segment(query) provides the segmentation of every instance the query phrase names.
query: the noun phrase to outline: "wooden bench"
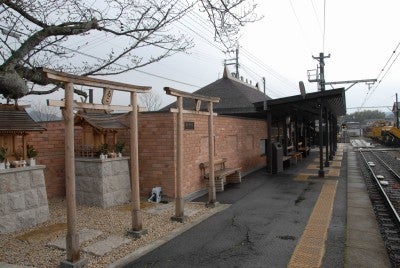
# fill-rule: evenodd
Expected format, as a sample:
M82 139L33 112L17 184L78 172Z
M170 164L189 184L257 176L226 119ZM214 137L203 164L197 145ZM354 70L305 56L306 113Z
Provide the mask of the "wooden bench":
M216 192L220 192L224 191L224 185L228 183L240 183L241 181L241 171L240 173L241 168L226 168L225 164L227 160L226 158L221 158L223 159L218 159L214 161L214 173ZM209 162L203 162L205 163L200 163L200 166L202 177L207 180L207 188L209 185L208 186L209 176L209 169L210 165Z
M302 154L303 153L292 150L295 148L292 146L288 146L287 149L288 151L287 156L284 156L284 161L291 160L293 160L297 165L297 162L302 160Z
M308 155L309 155L310 151L310 147L307 146L303 147L302 142L299 142L298 145L298 151L302 153L304 158L305 157Z

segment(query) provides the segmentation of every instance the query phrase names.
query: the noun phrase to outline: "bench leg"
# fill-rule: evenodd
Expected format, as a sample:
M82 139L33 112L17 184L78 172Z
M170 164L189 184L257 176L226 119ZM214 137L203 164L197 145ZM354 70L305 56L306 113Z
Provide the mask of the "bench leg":
M224 191L225 177L216 177L215 180L215 186L216 192L222 192ZM207 179L206 184L207 189L209 186L209 182Z
M224 185L225 177L218 177L216 178L215 179L215 183L216 191L219 192L223 192L224 190Z
M227 183L241 183L241 173L242 172L238 171L234 173L226 176L226 179Z

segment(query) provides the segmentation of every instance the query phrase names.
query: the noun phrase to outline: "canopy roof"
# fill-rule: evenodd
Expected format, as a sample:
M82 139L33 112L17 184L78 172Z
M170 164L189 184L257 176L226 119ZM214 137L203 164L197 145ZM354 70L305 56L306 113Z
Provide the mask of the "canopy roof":
M4 134L5 133L10 133L23 134L27 132L41 131L45 131L46 129L32 119L25 109L21 107L17 107L13 105L0 104L0 133Z
M291 115L301 116L313 119L318 119L320 111L319 107L320 107L321 100L329 112L336 116L346 115L346 109L345 92L344 88L335 89L315 92L302 95L296 95L277 99L267 100L266 105L272 112L273 120L279 120ZM263 101L256 104L259 109L263 109Z

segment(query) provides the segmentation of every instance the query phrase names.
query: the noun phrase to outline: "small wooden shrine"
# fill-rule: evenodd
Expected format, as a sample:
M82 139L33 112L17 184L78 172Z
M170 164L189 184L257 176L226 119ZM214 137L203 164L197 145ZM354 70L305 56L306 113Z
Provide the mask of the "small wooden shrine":
M129 127L119 121L124 118L128 114L111 114L103 110L94 110L84 109L75 114L74 122L75 126L81 126L83 130L82 144L76 146L76 155L80 157L95 157L103 146L109 143L111 138L113 147L117 144L117 135L118 131L129 129ZM108 136L112 134L112 138Z
M31 132L40 131L45 131L46 129L32 119L26 111L24 107L18 107L14 105L0 104L0 148L7 148L6 159L9 161L24 159L26 159L27 155L27 143L26 136Z
M6 159L6 161L0 161L0 185L4 186L0 191L3 200L10 200L7 202L0 202L0 234L13 232L28 229L45 222L49 219L49 212L45 182L44 173L45 165L32 165L27 166L25 159L27 159L27 144L26 137L30 132L39 131L45 131L46 129L34 121L29 115L24 108L13 105L0 104L0 148L3 154L4 150L6 155L2 155L1 160Z

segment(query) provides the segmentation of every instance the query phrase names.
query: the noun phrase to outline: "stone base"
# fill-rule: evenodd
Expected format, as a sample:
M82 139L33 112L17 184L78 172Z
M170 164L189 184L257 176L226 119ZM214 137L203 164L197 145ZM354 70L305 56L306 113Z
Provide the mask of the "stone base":
M111 158L102 160L95 158L75 158L76 176L76 199L78 204L85 205L90 205L105 208L128 203L131 195L130 184L129 165L127 157L123 157L119 158Z
M24 167L0 170L0 234L29 229L47 221L49 218L49 210L44 175L45 166L41 165L30 167Z
M182 223L186 222L188 220L188 216L184 215L182 216L172 216L171 219L172 221L176 221Z
M88 259L83 258L75 262L71 262L66 260L60 262L60 268L78 268L85 267L88 263Z
M145 229L143 229L138 231L130 230L126 233L128 234L126 235L131 236L135 238L139 238L142 237L142 236L147 234L149 232Z

